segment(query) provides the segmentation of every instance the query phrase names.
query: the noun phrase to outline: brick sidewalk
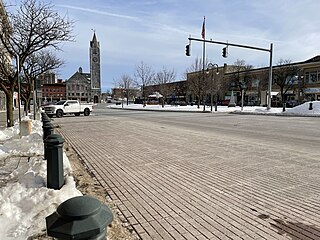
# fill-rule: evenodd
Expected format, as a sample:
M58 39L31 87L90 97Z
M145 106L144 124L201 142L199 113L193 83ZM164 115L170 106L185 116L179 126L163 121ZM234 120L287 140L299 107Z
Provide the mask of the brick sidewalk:
M289 149L282 146L269 146L261 141L250 143L226 137L213 132L206 133L159 125L130 121L117 121L112 119L108 121L96 121L92 124L85 121L70 124L66 121L60 125L59 131L80 156L90 167L123 214L143 240L154 239L198 239L316 239L320 239L320 206L319 202L320 184L319 168L320 170L319 154L302 152L297 149Z

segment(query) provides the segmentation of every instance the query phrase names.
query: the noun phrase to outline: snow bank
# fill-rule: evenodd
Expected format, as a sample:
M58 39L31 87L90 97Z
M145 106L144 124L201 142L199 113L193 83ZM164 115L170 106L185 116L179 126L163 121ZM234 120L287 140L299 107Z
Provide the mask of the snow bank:
M309 109L310 102L306 102L291 109L287 109L287 111L283 114L290 114L307 115L320 115L320 101L312 101L313 108L314 109L310 110Z
M8 165L16 159L16 166L11 173L6 176L6 185L0 189L0 239L4 240L19 239L24 240L33 235L40 233L46 229L45 221L45 217L49 215L56 210L57 206L66 200L73 197L83 195L76 188L75 182L71 174L71 169L69 161L65 153L63 156L64 163L65 185L59 190L48 189L46 186L47 166L46 162L43 158L42 125L40 121L36 121L32 120L32 135L25 136L20 139L18 135L19 126L17 122L14 127L0 131L0 139L5 142L0 147L0 159Z

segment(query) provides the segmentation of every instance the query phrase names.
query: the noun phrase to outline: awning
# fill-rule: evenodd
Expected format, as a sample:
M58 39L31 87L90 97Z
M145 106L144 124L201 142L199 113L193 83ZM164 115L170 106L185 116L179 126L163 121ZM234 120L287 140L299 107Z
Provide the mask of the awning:
M271 90L271 96L275 96L279 94L279 92L272 92ZM268 91L266 91L267 96L268 95Z
M305 88L304 91L304 93L320 93L320 88Z

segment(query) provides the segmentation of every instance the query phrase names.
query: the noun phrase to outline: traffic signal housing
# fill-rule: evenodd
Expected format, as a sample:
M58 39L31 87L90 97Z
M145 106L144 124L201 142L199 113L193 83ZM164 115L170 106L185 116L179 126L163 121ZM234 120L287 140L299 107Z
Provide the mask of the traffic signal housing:
M225 58L227 58L227 47L224 47L222 50L222 56Z
M187 44L186 47L185 52L186 50L186 56L191 56L190 51L190 44Z

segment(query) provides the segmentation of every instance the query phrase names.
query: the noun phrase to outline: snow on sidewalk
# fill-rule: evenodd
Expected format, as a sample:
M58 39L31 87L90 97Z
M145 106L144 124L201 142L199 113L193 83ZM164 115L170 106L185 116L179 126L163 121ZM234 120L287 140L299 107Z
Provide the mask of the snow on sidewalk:
M10 239L24 240L33 235L46 231L45 217L54 212L59 204L68 199L73 197L83 195L76 188L75 182L71 174L70 162L64 152L63 160L64 162L65 185L59 190L48 189L46 186L47 166L46 162L43 158L42 123L39 121L32 121L33 133L20 139L18 133L19 126L17 122L14 127L0 131L0 142L4 142L0 147L0 223L0 240L12 240Z

